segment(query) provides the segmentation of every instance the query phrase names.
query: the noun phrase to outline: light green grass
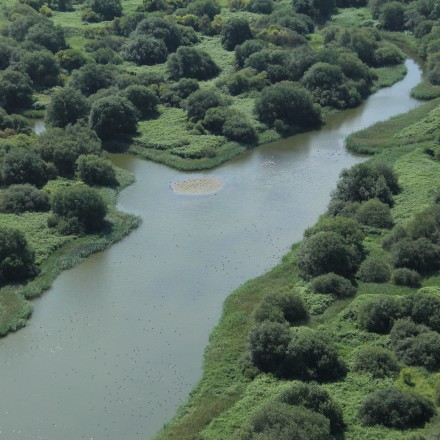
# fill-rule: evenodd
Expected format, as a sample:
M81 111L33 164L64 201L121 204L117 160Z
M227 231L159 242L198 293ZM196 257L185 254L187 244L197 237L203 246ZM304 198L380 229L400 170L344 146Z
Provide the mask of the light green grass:
M344 8L338 9L338 13L332 16L329 21L329 25L334 25L348 28L365 26L366 22L371 22L371 24L378 23L372 20L371 12L368 8L364 7L365 8Z
M411 90L411 96L416 99L425 100L429 100L434 99L440 97L440 86L435 86L431 84L427 80L423 80L423 81Z

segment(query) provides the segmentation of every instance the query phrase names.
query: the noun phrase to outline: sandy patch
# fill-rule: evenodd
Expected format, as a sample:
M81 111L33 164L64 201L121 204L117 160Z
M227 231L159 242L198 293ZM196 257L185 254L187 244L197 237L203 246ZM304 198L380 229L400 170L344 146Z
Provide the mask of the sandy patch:
M204 177L200 178L194 178L172 183L171 187L174 192L182 194L191 194L200 195L212 193L217 191L221 189L224 185L223 181L216 177Z

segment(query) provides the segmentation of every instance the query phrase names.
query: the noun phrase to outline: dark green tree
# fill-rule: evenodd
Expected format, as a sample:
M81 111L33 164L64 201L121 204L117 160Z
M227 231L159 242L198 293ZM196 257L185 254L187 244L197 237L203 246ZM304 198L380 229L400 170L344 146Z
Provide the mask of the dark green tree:
M205 89L198 90L190 95L187 100L186 106L188 115L188 118L193 118L196 120L200 120L204 118L206 113L208 109L221 106L224 104L224 99L218 89L214 88L209 88Z
M396 377L400 370L400 366L394 353L382 347L376 346L362 346L360 350L355 355L353 367L354 371L362 373L370 373L373 378Z
M133 105L136 109L137 115L140 119L144 119L153 116L157 111L157 105L159 104L159 100L155 92L154 92L149 88L145 86L139 85L131 85L122 92L122 96L126 97Z
M152 65L165 62L168 56L168 52L165 44L163 41L147 35L138 35L129 40L123 49L122 54L125 60L131 61L139 65Z
M88 96L92 95L102 88L107 88L111 86L114 80L115 74L113 66L105 66L92 63L88 63L72 73L71 81L69 85L74 88L79 90L83 95Z
M30 79L27 74L8 68L0 73L0 106L4 108L9 113L13 113L22 109L28 107L32 104L32 88Z
M137 26L135 32L136 35L145 35L162 41L169 52L174 52L183 42L183 37L181 31L176 25L167 21L160 17L154 16L150 16L141 21Z
M387 30L394 31L400 31L404 30L405 20L405 7L401 2L397 1L391 1L386 3L382 6L380 10L379 21L382 27Z
M52 87L58 84L59 80L60 68L54 55L47 51L38 51L30 53L26 53L21 59L20 63L23 67L24 71L28 74L33 83L34 86L44 88Z
M169 58L167 64L167 70L169 75L173 80L177 80L181 78L192 78L200 80L205 80L216 76L220 70L208 53L198 49L190 47L180 47L175 54L172 54Z
M115 17L119 17L122 16L122 8L120 0L87 0L87 6L91 8L102 20L111 20Z
M373 298L361 305L358 315L358 320L361 327L362 328L367 331L383 334L389 333L395 321L402 316L402 307L398 299L394 297L381 295Z
M224 48L229 51L233 50L236 46L241 44L248 40L252 39L253 35L247 20L243 18L234 17L227 20L224 24L221 33L221 41Z
M90 186L94 186L98 185L103 186L115 186L117 183L115 171L110 161L96 155L80 155L76 162L77 174L80 179Z
M54 53L67 48L63 27L59 26L55 26L52 21L48 20L47 21L43 21L36 24L29 29L26 36L26 40L42 46Z
M80 91L68 87L66 88L58 88L51 96L51 100L47 108L45 117L48 124L54 127L59 127L63 128L69 124L74 124L79 119L87 117L89 109L89 106L86 98L82 95Z
M50 208L49 197L47 192L43 190L38 190L35 186L28 184L18 184L12 185L0 193L0 212L7 213L14 213L16 214L29 211L48 211Z

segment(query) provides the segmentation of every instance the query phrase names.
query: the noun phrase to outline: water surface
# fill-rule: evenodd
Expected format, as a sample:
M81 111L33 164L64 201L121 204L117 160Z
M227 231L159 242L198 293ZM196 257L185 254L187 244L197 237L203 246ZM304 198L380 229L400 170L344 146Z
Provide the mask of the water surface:
M305 228L313 224L324 210L341 170L364 159L345 151L343 142L347 134L415 107L418 103L409 97L410 89L420 81L421 74L416 64L409 59L407 77L391 88L381 90L359 108L332 116L322 130L300 135L258 148L215 170L203 173L183 173L127 155L111 156L115 163L134 172L138 181L121 194L119 208L143 217L143 225L126 238L106 251L92 256L74 269L64 272L45 295L35 302L34 315L25 329L0 340L0 389L3 396L0 403L0 437L9 440L41 439L50 440L106 439L119 440L150 439L175 412L201 376L203 350L207 343L209 332L218 320L225 297L247 279L263 273L278 263L292 243L300 239ZM222 190L206 196L190 196L175 194L170 188L171 182L206 175L220 177L225 183Z

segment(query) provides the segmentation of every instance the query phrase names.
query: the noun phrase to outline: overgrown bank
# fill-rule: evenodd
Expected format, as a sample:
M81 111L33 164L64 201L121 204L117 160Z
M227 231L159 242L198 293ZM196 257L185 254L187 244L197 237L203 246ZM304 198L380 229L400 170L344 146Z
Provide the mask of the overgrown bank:
M360 410L370 395L379 390L394 387L420 395L438 408L440 390L438 336L438 327L407 308L407 304L421 300L431 316L437 316L440 310L437 238L438 225L436 218L440 170L438 137L439 136L438 100L429 102L406 114L378 124L349 137L346 144L355 150L375 154L366 167L391 167L397 175L399 188L394 195L370 185L371 196L382 198L382 202L334 202L329 213L307 234L308 240L320 231L325 231L327 222L335 230L334 219L339 219L339 228L347 228L354 221L362 239L360 244L364 251L362 266L355 266L353 287L339 297L333 283L321 289L303 277L304 259L298 268L298 250L303 244L295 245L279 266L267 274L248 282L227 298L219 325L213 330L205 355L203 379L191 394L189 401L156 438L161 439L200 439L245 438L243 430L264 414L265 402L272 402L297 384L279 371L255 364L255 354L249 346L248 333L262 319L283 323L276 309L268 308L268 298L292 295L301 299L309 315L306 328L328 335L335 343L336 353L347 369L344 377L337 377L331 381L315 376L334 402L341 407L345 425L344 438L356 440L375 438L391 439L414 438L434 439L439 430L439 419L437 415L424 426L406 425L383 426L386 421L367 423ZM416 331L426 332L426 336L403 338L404 342L394 336L413 321ZM365 323L366 310L376 310L370 317L387 321L388 328L379 330ZM405 251L417 243L423 244L423 250L432 249L432 261L425 251L423 263L417 256L423 253L420 249L411 254ZM430 337L431 348L423 347L422 339ZM354 177L354 172L347 172L345 182ZM379 309L387 310L384 317L380 317ZM295 322L293 328L302 328L301 323ZM346 184L338 184L340 194ZM372 358L381 360L373 367ZM394 323L397 327L388 335ZM351 297L353 288L358 291ZM422 360L430 358L432 363Z

